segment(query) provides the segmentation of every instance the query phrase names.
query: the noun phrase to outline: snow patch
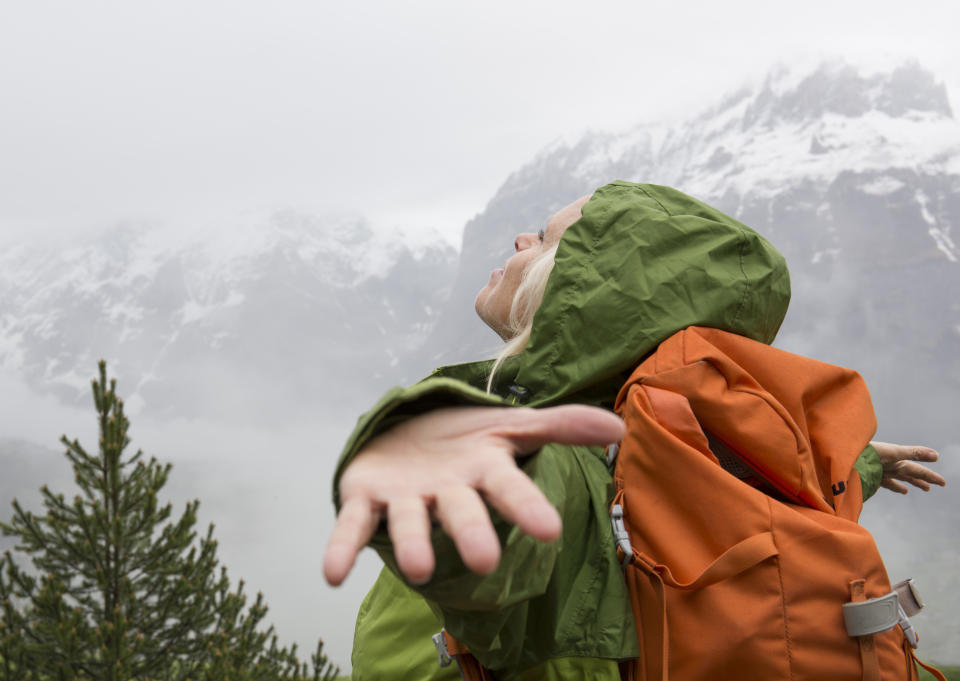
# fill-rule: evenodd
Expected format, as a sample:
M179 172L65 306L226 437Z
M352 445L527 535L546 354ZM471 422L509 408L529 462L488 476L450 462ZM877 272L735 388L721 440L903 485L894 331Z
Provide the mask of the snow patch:
M945 254L949 261L954 262L958 262L958 258L956 252L956 246L948 234L937 228L930 228L928 232L935 242L938 249Z
M928 196L921 190L915 191L915 199L920 208L922 218L929 226L928 232L933 239L938 249L952 262L958 262L956 247L946 230L941 228L936 218L930 210L929 206L930 200Z
M763 86L778 97L794 91L812 74L823 69L837 70L840 64L838 59L825 59L824 55L812 52L793 56L789 63L782 63L775 66L771 71Z
M663 181L679 183L693 193L705 196L720 196L731 190L757 198L768 198L795 184L799 179L830 183L842 172L867 173L902 168L939 173L947 162L960 166L960 128L955 121L927 113L917 113L907 117L895 118L877 110L855 119L835 114L826 115L816 123L784 123L747 137L737 130L703 138L696 129L677 135L681 149L685 146L704 155L678 160L677 176ZM719 147L727 149L734 162L712 166L706 160L706 150ZM812 137L830 153L810 153ZM888 183L868 188L877 191L893 186Z
M920 207L922 217L927 224L933 227L935 227L937 223L933 215L930 211L928 206L929 202L929 197L921 190L917 190L915 193L915 199Z
M860 186L860 190L867 194L877 196L888 195L900 190L906 185L903 182L895 178L885 175L865 183Z
M25 360L25 354L23 342L23 332L18 330L14 331L11 324L8 320L4 320L0 325L0 366L5 370L11 370L16 371L22 368Z
M811 264L818 264L827 258L834 262L841 253L841 249L835 248L831 248L818 251L811 257Z
M205 318L218 306L212 305L204 305L192 300L186 302L180 310L180 320L182 324L190 324Z
M179 311L181 323L185 325L199 321L208 317L217 311L223 309L238 306L244 302L245 296L237 290L231 290L225 300L218 302L201 302L195 299L188 300Z
M221 349L226 341L235 337L236 334L225 331L220 331L213 335L210 340L210 347L214 349Z
M90 375L79 373L75 367L71 367L58 374L51 375L48 379L48 382L55 385L65 386L74 390L79 394L86 392L90 389Z

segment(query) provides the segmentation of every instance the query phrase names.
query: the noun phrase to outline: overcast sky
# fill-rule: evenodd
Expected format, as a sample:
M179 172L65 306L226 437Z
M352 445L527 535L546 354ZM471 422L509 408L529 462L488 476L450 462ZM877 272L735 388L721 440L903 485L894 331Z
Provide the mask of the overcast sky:
M0 13L0 243L31 233L83 232L126 219L192 227L280 209L363 214L384 228L436 228L456 242L464 221L480 210L505 178L549 142L587 129L618 130L646 121L684 117L740 83L803 51L871 57L882 52L913 55L947 81L956 103L960 70L955 31L960 22L959 4L937 1L772 3L768 2L590 2L545 1L464 3L447 0L342 2L281 0L275 2L170 0L161 2L3 0Z

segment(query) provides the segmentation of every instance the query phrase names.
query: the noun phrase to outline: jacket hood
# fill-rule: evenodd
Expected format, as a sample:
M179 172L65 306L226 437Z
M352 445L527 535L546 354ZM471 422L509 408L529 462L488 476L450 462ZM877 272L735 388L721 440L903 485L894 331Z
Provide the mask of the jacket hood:
M657 345L678 330L693 325L715 327L770 344L786 313L790 296L789 274L783 256L761 236L740 222L683 193L668 187L617 181L598 189L582 209L582 218L568 228L560 242L543 301L534 318L530 340L524 352L504 363L495 383L502 394L508 386L524 395L529 406L573 401L610 405L625 377Z

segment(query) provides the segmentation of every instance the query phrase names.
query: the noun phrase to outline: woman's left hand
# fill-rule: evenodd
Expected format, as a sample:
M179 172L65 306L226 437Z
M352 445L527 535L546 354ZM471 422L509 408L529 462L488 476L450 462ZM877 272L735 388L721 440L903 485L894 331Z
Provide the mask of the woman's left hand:
M339 585L351 570L358 553L385 519L399 570L412 583L425 583L434 571L435 559L431 541L432 517L453 540L467 568L481 575L495 570L500 558L500 544L487 507L494 507L504 519L539 540L552 541L561 533L561 516L537 485L517 465L515 457L549 443L600 445L621 440L624 432L623 422L613 413L596 407L565 405L541 409L475 406L440 409L415 416L387 430L363 446L345 470L339 482L341 505L324 557L324 573L330 585Z
M946 482L942 476L918 462L936 462L939 458L939 454L931 448L922 446L907 446L881 442L870 442L878 453L883 469L881 486L899 494L906 494L909 488L903 482L907 483L928 492L932 485L945 486Z

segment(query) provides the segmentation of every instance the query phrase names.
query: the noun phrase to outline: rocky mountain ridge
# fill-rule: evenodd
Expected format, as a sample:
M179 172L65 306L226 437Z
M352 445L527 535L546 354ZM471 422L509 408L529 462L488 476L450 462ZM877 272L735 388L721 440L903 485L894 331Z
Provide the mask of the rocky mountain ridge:
M616 178L671 185L716 206L763 233L786 255L794 280L794 309L783 332L799 337L790 320L806 315L826 281L853 297L862 286L857 277L921 266L931 275L952 281L958 270L954 227L960 214L960 126L954 118L944 86L918 64L905 63L885 72L864 74L844 62L827 62L808 72L777 68L762 83L740 90L688 120L673 125L641 126L621 134L593 133L553 145L510 176L480 215L466 225L457 282L429 346L438 362L474 358L486 348L489 334L474 318L468 302L491 271L509 258L515 233L538 230L556 209ZM907 292L893 275L883 286ZM809 338L798 339L798 350L813 349ZM936 335L952 334L952 326L946 323ZM937 304L952 310L952 302L938 297ZM920 297L939 296L939 286Z
M267 220L219 233L192 234L173 239L159 231L135 226L119 226L91 242L57 248L21 246L0 255L0 367L20 375L40 391L53 392L68 401L88 399L89 377L102 356L130 387L128 405L135 410L149 406L154 415L236 416L249 411L262 412L272 400L280 401L293 390L334 403L351 393L352 386L379 380L389 382L401 356L422 345L449 290L438 282L451 280L455 251L442 243L410 248L397 236L378 234L360 219L334 221L291 213L277 213Z

